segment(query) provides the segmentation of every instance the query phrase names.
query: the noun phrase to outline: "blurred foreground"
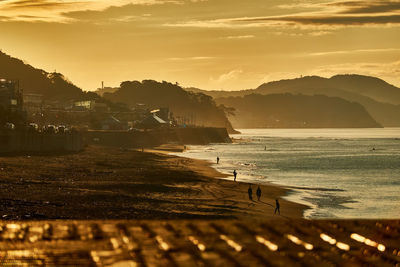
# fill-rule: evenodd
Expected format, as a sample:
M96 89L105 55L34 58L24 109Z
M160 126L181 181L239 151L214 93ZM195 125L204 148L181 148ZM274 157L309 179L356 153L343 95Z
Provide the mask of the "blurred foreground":
M400 221L324 221L316 221L279 219L281 220L257 221L220 220L210 221L196 220L186 221L52 221L7 223L2 221L0 228L0 259L3 266L52 266L57 265L82 266L400 266Z

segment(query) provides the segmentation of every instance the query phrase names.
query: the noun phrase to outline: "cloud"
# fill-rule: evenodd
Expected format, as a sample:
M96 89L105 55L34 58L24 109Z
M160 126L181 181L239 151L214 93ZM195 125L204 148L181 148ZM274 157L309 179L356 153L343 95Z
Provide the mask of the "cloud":
M329 51L321 52L317 52L305 54L307 56L325 56L350 54L363 53L379 53L392 52L396 52L400 51L400 48L384 48L380 49L365 49L347 50Z
M234 36L228 36L222 38L229 39L250 39L256 37L253 35L238 35Z
M69 7L67 6L74 5L78 5L86 3L82 1L60 1L38 0L21 0L19 1L4 1L2 5L3 6L3 10L17 10L38 9L65 9Z
M34 22L38 21L53 22L58 22L63 23L76 21L76 18L72 15L82 12L103 12L103 11L113 7L118 7L128 5L153 5L174 2L178 1L146 0L115 0L111 1L105 0L4 0L0 2L0 12L4 15L0 19L12 21L30 21ZM119 18L123 21L133 19L128 15L126 16L122 16Z
M225 73L221 74L220 76L215 79L213 78L211 78L211 80L217 83L222 84L227 82L231 82L233 80L237 80L239 76L239 75L243 73L243 70L239 69L235 69Z
M372 0L368 1L342 1L325 4L328 6L341 7L345 9L341 13L357 14L358 13L362 14L371 13L384 13L398 11L400 10L400 1L393 1Z
M254 23L255 25L258 23L264 23L264 25L268 25L269 22L279 22L282 24L287 24L292 25L296 24L307 25L314 25L321 26L319 25L332 26L350 26L359 25L382 24L400 24L400 14L392 14L390 15L368 15L364 16L344 15L333 15L329 16L321 15L315 15L309 16L305 15L295 16L283 16L269 17L247 18L242 18L232 19L232 22L237 22Z
M320 35L325 34L330 30L346 27L395 26L400 26L400 0L393 1L391 0L375 0L371 1L340 1L325 3L318 3L302 2L293 4L277 5L278 9L286 11L286 14L277 15L232 17L230 18L217 18L205 20L191 20L172 23L166 23L165 26L186 27L213 28L255 28L259 27L276 28L284 28L311 29L316 30L320 33L314 35Z
M172 57L167 59L167 60L172 61L191 61L195 60L193 61L205 60L214 59L215 57L198 56L194 56L196 57Z

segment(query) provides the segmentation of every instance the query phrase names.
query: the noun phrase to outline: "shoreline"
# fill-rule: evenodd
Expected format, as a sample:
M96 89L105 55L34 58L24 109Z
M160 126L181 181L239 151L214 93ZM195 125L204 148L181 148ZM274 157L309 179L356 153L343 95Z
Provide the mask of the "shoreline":
M90 146L80 153L47 156L39 155L20 155L0 157L0 215L2 220L15 221L46 220L122 220L199 219L205 220L216 219L275 219L292 218L301 219L306 206L281 199L281 216L274 215L275 198L285 195L288 190L274 186L262 186L262 194L261 201L249 201L247 194L248 184L215 178L222 176L208 162L170 155L163 151L154 149L143 152L112 147ZM252 188L254 199L256 188Z
M266 218L270 219L278 216L273 214L275 207L275 199L278 198L281 205L281 213L282 217L291 218L300 218L304 219L304 212L311 207L304 204L287 200L282 198L295 191L280 185L267 182L259 184L241 181L233 181L233 176L219 171L213 167L213 163L208 160L190 158L175 154L184 152L184 147L179 148L179 145L166 145L157 149L147 150L152 153L158 153L190 160L192 162L188 166L190 169L210 179L210 183L216 183L231 190L231 194L234 194L238 205L242 210L246 210L246 202L248 211L254 218ZM247 191L250 184L252 185L253 195L253 200L251 203L248 198ZM257 201L256 192L258 186L260 186L262 193L260 202ZM225 179L232 176L232 180ZM171 155L170 153L176 153Z

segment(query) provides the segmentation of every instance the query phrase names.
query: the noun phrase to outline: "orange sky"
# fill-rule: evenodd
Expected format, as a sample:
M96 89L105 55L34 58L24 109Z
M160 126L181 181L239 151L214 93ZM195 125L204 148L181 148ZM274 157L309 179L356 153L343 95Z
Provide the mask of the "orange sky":
M73 82L85 90L94 90L104 81L107 86L118 86L121 81L146 79L165 80L199 88L233 90L254 88L267 81L310 75L329 76L342 73L356 73L376 76L400 87L400 1L311 1L303 0L291 1L269 0L113 0L94 1L90 0L0 0L0 48L6 53L24 60L35 67L61 72Z

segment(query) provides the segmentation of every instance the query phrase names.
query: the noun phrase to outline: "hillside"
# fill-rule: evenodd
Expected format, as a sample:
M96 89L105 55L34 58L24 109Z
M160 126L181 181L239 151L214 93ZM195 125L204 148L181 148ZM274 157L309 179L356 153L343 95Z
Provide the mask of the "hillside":
M354 102L350 102L340 98L321 95L310 96L306 95L278 94L265 95L252 94L241 97L236 97L220 98L218 102L226 106L234 107L236 110L236 115L229 118L235 128L367 128L382 127L368 113L363 106Z
M374 77L357 75L337 75L330 78L326 78L315 76L308 76L300 78L275 81L263 84L256 89L236 91L204 91L194 88L187 89L197 92L202 92L214 97L217 103L219 102L218 98L225 97L229 97L242 96L254 93L266 95L269 94L280 94L287 93L311 95L323 95L342 98L351 102L356 102L364 106L370 115L383 126L388 127L396 127L400 126L400 88L391 85L380 79Z
M21 60L10 56L0 51L0 78L14 80L19 80L20 86L23 89L24 93L34 93L43 95L44 100L53 101L66 102L70 100L94 99L99 97L95 94L90 92L84 92L79 88L70 82L60 73L49 73L41 69L34 68L30 65L26 64Z
M254 92L263 94L280 93L290 91L300 92L303 90L314 90L315 93L320 93L321 90L328 91L335 89L340 89L340 90L357 94L370 98L376 101L396 105L400 105L400 88L391 85L380 79L374 77L351 74L353 75L337 75L330 78L324 78L316 76L308 76L300 78L270 82L262 85L255 89Z
M152 80L145 80L141 82L137 81L128 81L122 82L120 88L113 93L104 93L103 96L106 99L116 103L123 103L133 107L139 103L151 108L168 107L173 113L175 118L185 121L190 124L194 124L199 126L220 127L226 127L230 133L234 131L226 116L223 108L217 106L213 99L209 96L199 93L195 93L186 91L178 85L165 82L160 83Z

